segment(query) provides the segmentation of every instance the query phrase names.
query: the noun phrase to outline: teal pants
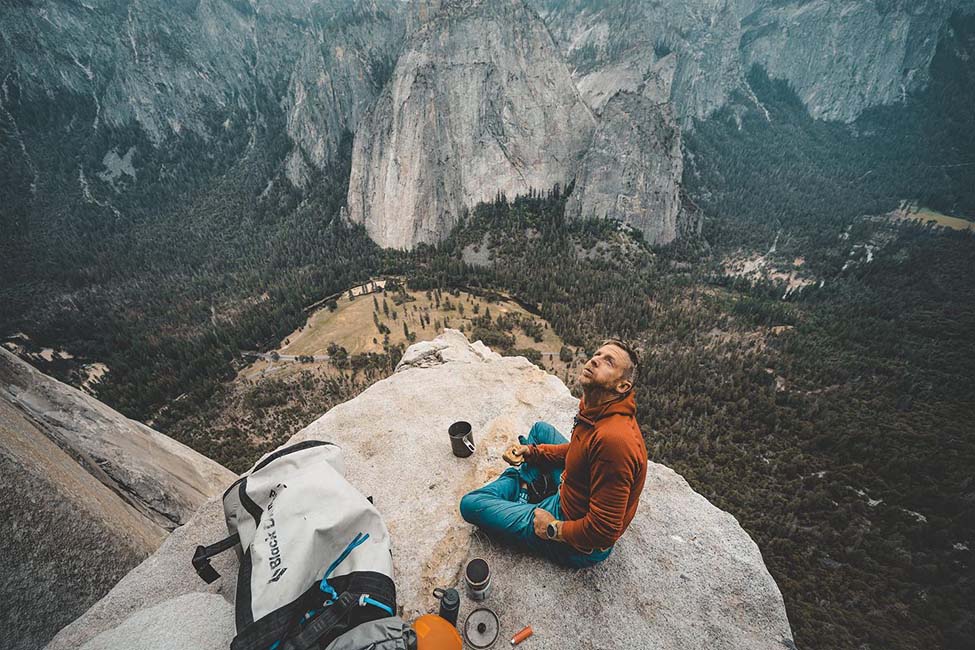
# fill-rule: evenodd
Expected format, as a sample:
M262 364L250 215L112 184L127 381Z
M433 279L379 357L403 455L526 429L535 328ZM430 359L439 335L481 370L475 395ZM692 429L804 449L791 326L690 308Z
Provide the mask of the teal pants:
M557 519L564 520L558 491L535 505L524 502L525 492L520 487L521 480L529 483L536 479L543 470L524 462L519 468L509 467L494 481L465 495L460 501L460 511L463 518L487 532L490 536L512 545L541 555L559 564L575 568L582 568L592 566L608 557L613 549L583 553L566 544L541 538L534 534L534 512L537 507L547 511ZM535 422L527 437L519 436L520 444L562 444L568 442L554 427L544 422ZM549 470L555 486L561 485L562 467Z

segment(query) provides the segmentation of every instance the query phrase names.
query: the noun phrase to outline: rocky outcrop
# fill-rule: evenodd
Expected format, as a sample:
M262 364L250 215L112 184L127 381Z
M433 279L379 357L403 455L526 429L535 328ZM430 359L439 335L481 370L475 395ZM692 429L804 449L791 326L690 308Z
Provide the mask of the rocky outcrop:
M800 2L774 2L770 0L692 0L688 2L605 3L592 0L533 0L572 66L574 78L591 106L598 107L618 90L630 90L647 81L667 93L683 126L690 126L693 118L703 119L728 102L737 90L745 97L752 96L745 77L752 64L762 65L771 77L788 80L815 118L851 121L867 108L902 101L906 94L926 86L930 63L948 17L956 10L975 12L972 0L923 0L919 2L861 2L857 0L811 0ZM673 63L663 65L672 55Z
M570 218L609 218L621 221L643 232L646 241L654 245L670 243L678 236L678 217L681 211L680 184L683 167L680 132L670 105L657 103L641 94L619 91L604 105L591 145L585 155L576 179L576 187L566 203L566 216Z
M498 475L505 466L500 456L505 445L541 418L568 433L577 403L561 381L521 358L500 358L484 348L471 346L460 332L451 332L408 350L395 373L300 431L288 444L310 439L330 440L343 446L348 479L373 500L385 518L392 539L397 596L406 620L435 609L433 587L458 585L462 565L473 556L485 557L492 568L492 592L486 603L500 615L503 639L529 623L534 628L533 647L555 649L579 644L578 639L598 639L601 648L761 648L775 650L794 646L781 595L763 562L760 551L732 516L717 509L668 468L652 462L638 514L608 560L593 569L570 571L501 545L464 523L457 510L461 495ZM224 577L209 587L196 577L188 561L196 544L217 539L225 533L221 507L216 498L77 622L64 629L48 647L53 650L79 647L94 638L126 640L90 646L101 650L159 646L158 632L136 633L152 612L164 611L171 621L197 610L195 591L233 597L236 560L230 552L213 563ZM477 452L462 460L451 455L446 428L461 418L472 423ZM216 641L183 629L183 647L228 647L231 635ZM227 608L217 602L214 619L225 621ZM464 596L460 614L461 623L473 606Z
M200 506L235 478L232 472L188 447L138 422L129 419L81 391L46 376L4 349L0 349L0 401L16 408L39 430L73 458L89 473L153 523L165 529L171 529L187 522Z
M383 247L410 248L421 242L435 242L444 237L465 211L502 193L511 197L569 182L594 128L594 118L574 87L566 67L543 22L521 1L454 0L421 5L422 13L387 86L355 135L347 214L352 221L364 225L371 238Z
M0 347L0 508L6 528L0 538L0 573L5 576L0 597L3 602L0 626L6 633L5 647L28 650L42 647L58 629L86 611L129 571L157 549L171 528L188 522L196 510L235 478L232 473L189 448L124 417L86 394L42 374Z
M153 552L165 537L166 531L136 510L89 473L50 439L27 415L5 399L0 399L0 507L4 527L0 539L0 600L0 627L4 632L4 647L14 650L35 650L43 646L57 630L84 612L130 570Z

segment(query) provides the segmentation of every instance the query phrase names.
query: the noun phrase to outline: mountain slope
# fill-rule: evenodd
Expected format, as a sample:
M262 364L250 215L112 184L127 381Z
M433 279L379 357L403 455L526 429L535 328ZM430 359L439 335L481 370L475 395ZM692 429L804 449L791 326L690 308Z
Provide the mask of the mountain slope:
M814 118L851 122L866 108L903 101L907 93L924 89L930 77L929 68L942 30L953 11L975 12L973 0L924 0L920 2L863 2L856 0L694 0L685 3L587 0L533 0L572 66L573 76L591 105L598 106L619 89L630 89L648 79L660 87L686 128L694 117L702 120L727 103L736 89L747 89L745 76L753 64L763 65L772 76L791 83Z
M0 171L10 197L0 205L0 223L12 238L0 244L5 259L20 258L9 270L17 278L19 268L42 263L54 252L72 259L69 268L96 263L92 251L105 239L174 212L185 215L229 183L253 198L252 205L275 206L281 197L301 187L305 195L315 192L321 176L340 160L342 144L380 90L403 39L403 7L394 0L362 2L273 0L269 2L206 0L177 3L143 0L136 2L72 3L5 3L0 8L0 144Z
M372 238L383 247L407 248L441 239L466 210L501 193L512 196L568 183L594 128L594 118L578 94L543 22L519 0L496 2L466 0L432 8L410 38L381 97L356 134L348 199L349 219L364 226Z

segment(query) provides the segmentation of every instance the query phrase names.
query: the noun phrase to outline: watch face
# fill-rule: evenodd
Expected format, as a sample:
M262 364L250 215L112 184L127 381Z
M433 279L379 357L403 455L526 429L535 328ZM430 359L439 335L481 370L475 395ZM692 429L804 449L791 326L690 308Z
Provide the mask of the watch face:
M554 539L557 535L557 528L554 522L548 524L546 529L547 535L550 539Z

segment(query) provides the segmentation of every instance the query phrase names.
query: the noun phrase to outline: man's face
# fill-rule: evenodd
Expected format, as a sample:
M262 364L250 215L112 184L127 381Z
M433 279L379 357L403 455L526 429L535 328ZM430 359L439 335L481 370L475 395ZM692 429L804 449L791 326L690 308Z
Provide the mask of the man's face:
M627 353L616 345L606 344L599 348L583 367L579 376L579 383L585 389L595 388L611 392L624 393L631 388L631 382L624 380L623 376L630 366L630 361Z

